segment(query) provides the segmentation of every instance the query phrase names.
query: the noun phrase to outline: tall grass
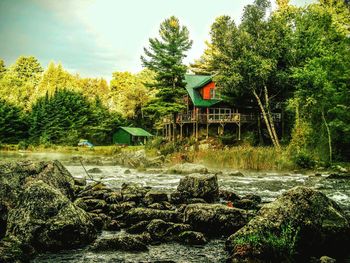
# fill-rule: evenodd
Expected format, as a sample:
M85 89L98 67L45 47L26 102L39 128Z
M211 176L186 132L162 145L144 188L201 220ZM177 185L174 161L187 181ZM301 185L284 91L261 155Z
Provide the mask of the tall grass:
M241 146L237 146L229 148L220 150L221 149L209 150L200 150L194 154L193 159L194 162L200 162L214 168L226 168L250 170L283 170L292 169L295 167L285 151L277 151L271 147L263 147Z
M108 146L94 146L93 148L83 147L71 146L51 145L38 145L36 146L30 145L24 149L19 146L21 145L6 145L1 145L0 150L3 151L23 151L32 152L52 152L59 153L76 154L97 155L101 155L112 156L118 154L122 152L127 152L136 151L144 148L144 146L125 146L127 147L114 145Z

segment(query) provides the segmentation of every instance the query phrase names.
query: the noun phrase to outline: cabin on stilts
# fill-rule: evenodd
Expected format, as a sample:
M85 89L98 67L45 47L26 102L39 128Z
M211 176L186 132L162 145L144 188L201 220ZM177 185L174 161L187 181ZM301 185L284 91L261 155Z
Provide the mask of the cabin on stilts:
M236 138L241 141L241 130L243 124L260 124L262 117L260 113L256 110L247 108L235 108L231 106L221 98L220 91L212 80L212 76L198 75L185 75L186 88L187 94L184 98L185 110L176 114L176 122L174 123L173 115L163 118L163 135L170 140L174 139L174 136L185 137L194 136L197 140L200 134L204 134L208 139L210 131L215 130L217 135L223 135L225 130L229 130L236 133ZM273 113L272 117L275 123L281 122L281 113Z

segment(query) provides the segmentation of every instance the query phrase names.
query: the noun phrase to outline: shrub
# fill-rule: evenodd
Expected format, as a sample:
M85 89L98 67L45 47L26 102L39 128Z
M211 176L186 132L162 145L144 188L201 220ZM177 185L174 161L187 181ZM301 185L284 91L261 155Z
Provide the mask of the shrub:
M293 158L294 163L299 167L305 169L309 169L314 167L316 163L312 156L308 153L305 151L303 151L299 153Z

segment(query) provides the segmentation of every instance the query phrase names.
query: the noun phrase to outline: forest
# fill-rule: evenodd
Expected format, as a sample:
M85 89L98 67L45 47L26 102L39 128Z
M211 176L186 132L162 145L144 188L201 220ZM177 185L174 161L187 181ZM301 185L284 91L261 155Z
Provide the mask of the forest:
M183 109L184 77L185 73L212 75L225 100L232 105L252 105L260 110L265 122L264 140L253 140L254 145L272 146L277 150L288 151L291 156L298 156L307 160L311 156L330 163L334 161L350 161L350 7L348 1L324 0L302 7L293 6L286 0L278 0L276 9L272 11L268 0L256 0L252 5L246 5L241 21L235 21L228 15L217 17L209 32L210 38L206 43L207 47L201 57L189 65L182 63L192 45L188 29L175 17L170 17L161 23L159 32L160 38L151 38L141 57L144 70L138 73L114 72L110 83L101 78L85 78L67 71L61 64L52 62L45 69L34 56L20 56L13 65L6 65L0 58L0 144L45 145L76 145L80 138L87 139L98 145L108 145L116 128L121 125L143 127L155 133L163 116L178 112ZM270 112L277 108L282 108L286 115L286 133L284 137L277 136Z

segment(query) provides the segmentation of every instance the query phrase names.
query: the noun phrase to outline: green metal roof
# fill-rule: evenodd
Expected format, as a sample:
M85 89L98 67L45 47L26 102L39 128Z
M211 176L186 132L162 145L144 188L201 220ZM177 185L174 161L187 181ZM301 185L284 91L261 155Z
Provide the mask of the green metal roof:
M186 87L186 89L195 107L210 107L220 102L221 100L216 99L204 100L198 90L198 88L200 88L204 86L212 81L212 77L211 76L201 75L185 75Z
M131 127L119 127L119 128L124 130L134 136L139 136L148 137L153 136L153 135L141 128Z

